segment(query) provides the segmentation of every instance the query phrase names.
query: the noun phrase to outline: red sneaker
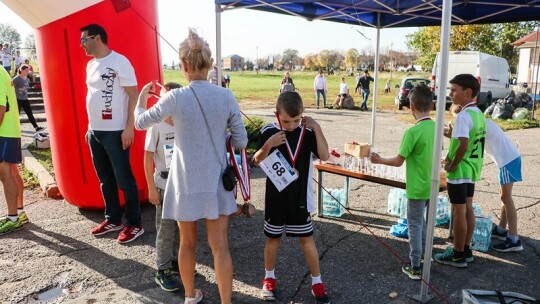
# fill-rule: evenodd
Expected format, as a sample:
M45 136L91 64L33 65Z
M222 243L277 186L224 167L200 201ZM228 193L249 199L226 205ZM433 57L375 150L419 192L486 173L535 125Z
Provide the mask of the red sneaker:
M100 224L92 229L91 232L94 236L97 236L105 234L112 231L116 231L121 229L125 227L120 223L115 224L105 220Z
M261 292L261 297L266 301L273 301L276 299L275 294L276 285L277 283L275 278L265 278L263 281L263 286Z
M315 298L317 304L331 304L330 299L327 294L325 288L324 284L320 283L312 285L312 294Z
M140 236L144 233L144 229L141 227L130 226L126 226L121 232L119 235L117 239L118 243L122 243L121 244L130 242L134 240Z

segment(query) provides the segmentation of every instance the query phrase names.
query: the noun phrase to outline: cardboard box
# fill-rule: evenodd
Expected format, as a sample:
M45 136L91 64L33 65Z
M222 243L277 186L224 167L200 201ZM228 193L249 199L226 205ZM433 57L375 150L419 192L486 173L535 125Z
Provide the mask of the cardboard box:
M367 157L369 156L371 145L366 143L354 144L348 143L344 145L344 152L352 155L358 158Z

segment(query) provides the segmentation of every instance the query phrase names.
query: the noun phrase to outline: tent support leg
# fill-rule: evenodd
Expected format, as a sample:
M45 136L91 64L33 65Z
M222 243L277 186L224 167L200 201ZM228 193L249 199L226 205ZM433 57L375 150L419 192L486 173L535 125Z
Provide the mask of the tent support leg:
M423 295L423 296L420 294L416 295L414 295L409 297L416 301L422 303L427 303L431 301L434 297L433 295L427 294Z

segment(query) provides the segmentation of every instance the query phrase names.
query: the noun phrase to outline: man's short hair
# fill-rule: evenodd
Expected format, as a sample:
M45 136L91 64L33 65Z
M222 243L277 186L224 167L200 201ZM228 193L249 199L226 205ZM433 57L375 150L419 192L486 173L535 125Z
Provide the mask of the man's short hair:
M480 88L480 84L477 78L475 77L471 74L458 74L448 82L451 84L454 84L459 86L464 89L471 89L472 91L472 96L470 97L474 98L478 95Z
M410 92L409 97L410 101L413 105L416 110L420 112L428 112L432 109L433 103L433 95L430 88L424 84L420 84L415 86Z
M367 73L365 74L369 73L369 71L367 68L365 71L364 69L364 73Z
M107 45L108 40L107 39L107 34L104 28L101 26L97 24L90 24L80 28L81 33L86 31L88 36L90 36L99 35L101 39L102 42Z
M276 106L276 110L279 114L282 109L286 113L291 117L295 117L301 114L303 109L303 104L301 96L297 92L291 91L287 91L289 92L284 92L279 95Z

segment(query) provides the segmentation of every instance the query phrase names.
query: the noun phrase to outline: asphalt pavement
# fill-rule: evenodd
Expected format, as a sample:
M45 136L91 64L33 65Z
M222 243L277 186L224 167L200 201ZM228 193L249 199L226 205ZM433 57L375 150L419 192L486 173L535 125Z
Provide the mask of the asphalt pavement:
M0 303L183 303L183 291L169 293L160 289L154 281L155 268L155 207L146 204L142 208L143 224L146 232L140 239L125 245L118 244L114 233L95 238L89 233L90 229L103 220L103 212L82 210L64 201L44 198L40 192L25 190L25 208L30 220L22 229L0 237ZM388 229L398 221L396 217L388 215L386 211L389 187L351 179L350 204L352 214L345 214L342 218L314 217L316 242L320 258L323 279L333 303L415 303L410 297L420 292L420 282L411 280L401 272L401 260L406 261L409 249L407 240L391 236ZM518 210L519 230L524 250L516 253L475 252L475 261L463 269L432 263L430 284L435 289L433 303L461 303L462 289L493 289L520 292L540 299L540 188L537 177L540 166L538 144L540 128L507 132L523 155L523 181L514 185L514 199ZM234 267L234 288L233 303L262 303L259 294L264 273L263 254L265 239L263 234L264 174L256 167L252 174L252 202L258 210L253 218L231 218L229 234ZM276 273L279 291L275 303L314 303L310 290L310 277L297 239L284 238L279 252ZM371 127L371 113L345 110L307 109L305 114L314 117L321 125L330 145L342 151L346 142L369 142ZM205 294L204 303L219 303L219 295L213 268L212 255L207 243L203 223L200 222L196 284ZM482 207L483 212L498 221L500 206L497 181L498 169L490 159L486 159L481 181L477 183L474 201ZM375 145L382 156L395 156L404 131L409 125L395 119L395 113L378 113ZM447 227L435 227L434 252L440 252L450 245ZM245 111L268 121L274 121L273 108ZM325 175L324 186L330 188L343 187L343 177ZM27 142L33 133L31 128L25 123L23 133ZM6 214L4 196L0 192L0 214Z

